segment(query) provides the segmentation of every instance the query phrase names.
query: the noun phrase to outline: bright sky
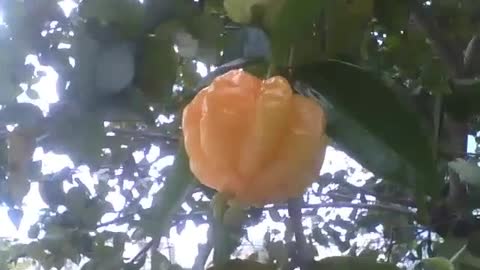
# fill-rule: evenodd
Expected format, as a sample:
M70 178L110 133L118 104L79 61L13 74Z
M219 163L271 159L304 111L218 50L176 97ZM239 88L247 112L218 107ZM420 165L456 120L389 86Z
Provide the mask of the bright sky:
M8 209L0 206L0 223L3 227L0 231L0 237L10 237L28 241L27 232L31 225L37 222L40 209L48 206L40 198L38 191L38 186L34 183L29 193L24 200L24 216L18 231L10 221L7 213ZM193 222L188 221L182 234L178 235L173 228L170 234L170 243L177 251L174 256L175 261L184 267L191 267L194 261L198 244L206 242L207 225L195 226ZM29 56L26 61L34 64L37 69L45 71L47 75L31 88L38 92L40 99L31 101L25 93L18 97L18 102L30 102L40 107L44 112L48 111L49 105L58 101L55 89L56 81L58 76L52 68L40 66L35 56ZM355 180L366 180L372 175L364 171L360 165L341 152L329 147L327 151L326 159L321 173L330 172L335 172L342 169L353 168L354 172L350 179ZM74 167L68 156L44 153L42 149L37 149L33 158L43 160L42 173L50 173L58 171L67 166ZM276 223L268 218L267 221L249 229L248 236L254 247L258 248L262 245L264 233L269 229L277 229L283 233L286 227L281 223ZM98 176L90 173L87 167L80 167L78 177L84 181L90 191L94 193L93 185L98 181ZM124 199L120 194L112 194L107 197L117 211L123 207ZM158 175L159 170L173 161L173 157L166 157L157 162L151 172L152 176ZM71 0L65 0L59 3L68 15L76 4ZM148 160L153 161L160 153L160 149L154 146L147 156ZM337 213L346 218L349 213L348 209L330 212L333 218ZM338 252L334 249L320 249L322 256L332 255ZM125 255L130 257L138 251L138 247L129 247ZM208 69L202 64L198 64L198 72L204 76ZM472 136L469 140L469 151L473 152L476 144ZM135 153L135 157L138 161L143 158L143 152ZM102 221L112 220L114 216L107 214ZM142 202L145 207L151 204L151 199L147 199ZM327 216L327 211L332 209L322 209L322 214ZM126 228L109 227L113 230L123 230ZM305 220L305 225L310 228L309 220ZM66 189L73 186L65 184ZM168 256L167 250L161 251ZM354 184L362 185L361 181ZM185 210L189 207L184 205ZM368 236L363 240L368 240ZM154 191L158 190L157 186Z

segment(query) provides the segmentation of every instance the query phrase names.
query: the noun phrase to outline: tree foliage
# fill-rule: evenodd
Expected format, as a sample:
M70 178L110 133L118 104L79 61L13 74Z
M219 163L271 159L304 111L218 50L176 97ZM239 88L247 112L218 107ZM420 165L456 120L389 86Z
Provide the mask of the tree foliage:
M480 252L476 243L479 231L478 151L467 152L467 137L478 138L480 40L478 34L480 2L471 0L277 0L84 0L80 1L34 0L0 1L0 204L8 210L8 217L18 229L24 217L26 195L36 191L47 206L28 232L29 241L15 240L0 246L0 269L32 261L46 269L78 266L82 270L105 269L182 269L159 252L159 246L173 227L181 233L187 221L209 225L207 243L200 245L193 269L350 269L354 267L364 269L478 269ZM182 109L198 91L219 75L236 68L243 68L260 77L279 74L289 78L297 92L315 99L326 109L331 146L346 153L371 173L369 179L360 179L354 169L322 173L304 196L284 204L245 209L236 205L227 205L221 195L199 183L190 172L180 129ZM248 240L247 229L266 221L285 225L284 233L274 229L265 231L263 245L243 257L242 244ZM46 153L68 156L72 164L60 170L46 171L47 158L34 158L39 149ZM126 201L121 208L115 207L111 199L112 193ZM55 85L41 86L53 73L56 77ZM127 255L131 245L141 247L136 255ZM335 250L336 256L325 256L321 250Z

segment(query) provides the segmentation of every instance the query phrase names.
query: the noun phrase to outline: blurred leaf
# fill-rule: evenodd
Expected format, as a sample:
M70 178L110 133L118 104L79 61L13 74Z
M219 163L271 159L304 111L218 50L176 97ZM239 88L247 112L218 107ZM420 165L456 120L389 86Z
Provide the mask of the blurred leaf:
M231 70L250 67L249 66L263 62L262 60L258 59L251 59L239 58L223 64L215 69L215 70L207 74L207 76L203 77L201 81L200 81L195 88L196 92L189 95L191 96L185 100L189 101L195 95L197 91L199 91L203 88L211 84L214 79L219 76Z
M467 248L467 249L472 255L476 257L480 257L480 232L476 231L472 233L471 233L468 239Z
M65 203L65 193L63 187L63 180L47 180L43 181L39 181L39 192L42 199L45 203L51 207L55 208L56 206L61 205Z
M240 207L232 206L227 209L226 210L223 216L223 224L228 227L234 229L240 229L248 217L246 210Z
M271 242L266 246L269 256L272 260L276 260L278 265L280 266L284 266L288 262L289 256L288 251L285 245L282 241L278 241L274 242Z
M50 135L46 140L47 149L52 147L52 150L60 154L69 154L70 157L75 164L87 164L94 167L99 165L103 147L105 143L105 134L103 126L103 122L99 119L97 114L90 112L84 112L83 114L79 115L66 113L59 115L55 124L51 126Z
M122 42L114 45L102 48L99 52L96 65L95 74L95 85L97 89L97 96L107 96L119 93L130 85L134 77L135 71L135 47L133 43Z
M212 231L213 243L214 249L213 256L213 260L215 265L220 265L226 263L230 259L231 255L240 244L241 237L242 231L241 229L246 217L244 210L240 207L235 205L227 209L225 213L221 220L215 219L211 221ZM239 222L235 225L234 222Z
M365 270L400 270L394 264L384 263L377 263L375 259L363 257L339 256L334 256L325 258L317 262L313 262L309 265L308 269L315 269L322 270L320 269L339 270L348 270L352 269Z
M407 1L399 0L384 1L382 0L374 0L374 12L375 18L379 19L379 23L386 27L388 31L395 32L399 32L407 27L409 16L408 3Z
M43 117L43 114L39 107L29 103L13 103L7 105L0 110L0 123L3 125L18 123L18 124L26 126L31 126L40 122Z
M455 268L451 262L446 258L440 257L436 257L434 258L430 258L422 260L422 264L425 270L454 270Z
M462 238L463 239L457 238L449 237L443 240L445 241L441 243L437 243L434 247L435 253L436 251L436 256L446 257L449 258L453 256L455 254L467 244L467 240Z
M321 228L317 227L315 227L314 229L313 227L312 233L313 239L320 245L325 247L329 247L329 241L328 236L323 233Z
M372 76L368 71L356 66L336 61L328 61L295 69L295 79L306 82L313 86L328 116L327 134L347 153L376 175L403 185L415 188L418 194L437 196L440 186L439 179L436 174L436 168L429 142L421 129L418 118L402 105L391 90L386 87L382 81ZM372 113L372 107L378 113ZM361 145L357 141L362 141ZM361 86L361 90L357 87Z
M132 0L89 0L87 1L83 1L80 6L80 15L85 18L95 18L101 21L117 25L122 30L122 34L129 38L135 37L141 33L144 16L144 12L140 2Z
M201 75L197 72L197 68L196 64L192 61L186 61L180 66L180 70L182 75L182 80L185 88L191 90L193 90L197 84L198 84L201 79Z
M321 15L326 1L309 0L305 0L300 4L294 0L286 0L279 4L275 16L267 27L271 30L273 38L276 42L284 42L288 44L311 33L312 26L314 23L318 23L318 19Z
M449 167L455 171L459 176L461 180L465 182L474 186L480 186L480 167L476 164L465 160L460 158L458 158L454 161L452 161L448 162Z
M374 5L373 4L374 0L327 0L325 4L325 10L327 26L326 41L327 42L326 46L328 57L335 58L339 56L347 56L357 58L360 53L360 47L367 32L367 25L372 19Z
M32 239L36 239L38 237L40 230L40 228L38 224L33 224L28 231L28 237Z
M144 49L144 55L140 64L139 77L141 88L142 91L149 100L156 102L165 102L166 98L171 95L176 78L178 60L173 47L173 39L164 31L172 31L168 28L167 30L157 31L155 36L150 36L145 38ZM172 25L168 27L175 27L175 25Z
M18 230L19 228L24 214L22 210L20 209L9 209L8 211L8 215L11 221L15 226L17 229Z
M40 98L40 97L37 91L30 88L25 91L25 92L28 97L33 100L36 100Z
M222 269L241 270L247 269L250 270L274 270L276 269L275 265L271 264L263 264L253 261L235 259L228 262L222 265L218 265L211 267L208 268L208 270L218 270Z
M89 198L85 191L80 187L73 187L67 191L65 205L72 213L80 213L85 207L89 199Z
M165 256L159 252L155 250L153 252L152 250L151 261L151 266L150 270L169 270L171 264Z
M278 211L277 209L270 209L269 211L269 215L271 219L275 222L283 222L283 218L282 217Z
M8 191L10 198L15 204L20 205L24 197L30 189L29 176L32 163L32 158L36 145L35 137L36 135L35 130L18 128L8 134L8 177L7 181Z
M288 63L289 51L291 47L295 48L294 60L295 64L303 63L306 61L312 61L316 60L323 55L323 38L314 26L319 20L324 9L325 1L309 0L305 0L300 4L294 0L285 0L278 3L275 11L268 11L272 13L271 18L267 18L268 21L266 26L269 31L271 38L274 61L277 65L285 65Z
M225 42L225 47L223 51L223 61L226 62L239 58L258 58L269 59L271 54L271 47L269 38L263 30L259 28L253 27L243 27L239 29L227 32L228 33L224 36Z
M153 195L153 202L151 207L141 214L142 219L139 226L144 230L146 235L163 235L169 230L171 219L181 206L186 196L193 190L194 184L194 177L190 170L188 158L183 143L181 141L173 164L172 169L167 177L161 190L157 193Z
M95 108L94 112L91 117L95 117L99 120L112 122L121 121L142 122L150 126L154 126L155 120L153 114L149 106L150 99L139 89L135 88L128 88L121 92L112 96L97 98L91 106ZM102 139L106 145L105 138L102 138ZM104 133L103 128L102 131Z
M0 91L0 104L9 104L15 101L15 99L18 95L22 93L22 90L19 85L12 81L12 80L8 75L8 73L4 73L0 74L0 89L2 89L2 91Z

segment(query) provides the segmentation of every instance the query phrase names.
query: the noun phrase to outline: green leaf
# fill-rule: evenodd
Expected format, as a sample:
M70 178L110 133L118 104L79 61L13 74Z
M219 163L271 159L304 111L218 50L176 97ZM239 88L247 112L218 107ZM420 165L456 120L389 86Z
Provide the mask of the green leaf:
M186 197L193 189L195 185L194 178L189 166L189 161L183 142L180 142L178 151L175 157L172 169L170 170L168 175L161 190L156 194L153 197L152 207L141 214L142 218L140 226L144 231L146 235L155 236L164 235L170 227L171 218L180 208Z
M336 256L325 258L317 262L314 262L309 265L308 269L315 270L329 269L330 270L348 270L352 269L363 270L400 270L394 264L386 263L377 263L375 259L373 259L366 257L337 256Z
M415 189L420 196L427 194L434 196L438 196L440 184L432 154L430 143L422 131L416 115L404 107L389 88L380 80L374 77L369 71L350 64L332 60L298 68L294 72L294 78L312 86L328 116L327 133L345 152L379 177Z

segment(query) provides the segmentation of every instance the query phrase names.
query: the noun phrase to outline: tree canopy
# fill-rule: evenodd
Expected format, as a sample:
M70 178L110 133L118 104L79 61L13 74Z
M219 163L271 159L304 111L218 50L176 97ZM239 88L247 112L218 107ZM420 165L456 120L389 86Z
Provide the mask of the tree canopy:
M46 269L182 269L181 262L172 262L158 249L174 228L181 234L188 222L208 226L207 241L199 246L192 269L374 269L480 269L480 252L475 241L480 238L480 175L478 149L467 150L468 139L475 141L479 138L480 62L480 2L471 0L99 0L8 0L0 2L0 204L8 210L8 218L18 229L26 211L25 198L30 192L38 193L46 206L28 232L28 240L4 239L0 244L0 269L21 269L32 262ZM361 165L362 169L346 168L335 171L322 170L317 180L301 198L291 199L287 203L245 208L227 204L221 194L201 184L191 172L181 130L182 110L198 92L223 73L241 68L263 79L279 74L288 79L297 92L316 101L325 109L328 119L329 155L342 151ZM285 230L269 229L262 232L263 245L246 250L249 229L266 222L281 224ZM46 169L60 155L68 156L69 164L57 169ZM139 250L133 255L127 251L133 246Z

